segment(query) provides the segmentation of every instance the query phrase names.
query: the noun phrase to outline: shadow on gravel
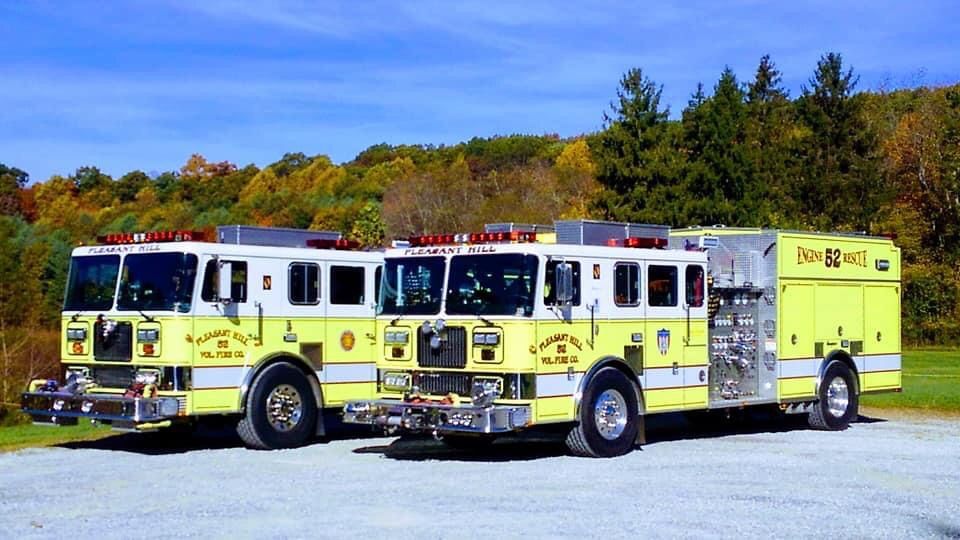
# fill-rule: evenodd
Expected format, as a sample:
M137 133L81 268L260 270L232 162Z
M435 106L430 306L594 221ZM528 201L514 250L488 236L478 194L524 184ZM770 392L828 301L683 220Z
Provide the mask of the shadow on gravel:
M164 455L184 453L195 451L241 448L245 445L236 433L234 424L222 422L206 422L191 429L166 429L145 433L123 433L97 440L65 443L56 446L60 448L75 449L89 449L118 451L149 455ZM340 422L339 416L325 417L328 436L314 440L311 444L320 444L334 440L344 440L383 437L378 433L372 433L369 427L345 425Z
M416 461L429 460L483 462L497 462L535 460L570 455L564 443L565 433L554 430L505 436L488 445L471 448L455 448L431 437L402 437L387 445L362 447L353 451L359 454L379 454L391 459ZM712 412L658 414L648 417L646 423L646 443L634 451L642 451L644 447L665 442L726 437L730 436L810 430L805 415L784 415L776 409L753 408L755 409ZM872 423L887 422L883 419L859 416L856 423Z

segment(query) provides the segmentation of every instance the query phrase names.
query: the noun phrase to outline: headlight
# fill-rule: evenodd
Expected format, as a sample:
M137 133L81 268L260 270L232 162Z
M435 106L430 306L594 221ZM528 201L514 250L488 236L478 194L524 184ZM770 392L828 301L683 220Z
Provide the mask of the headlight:
M500 379L496 378L475 378L473 382L471 393L472 402L474 406L483 407L487 407L493 404L494 400L500 397L502 386Z
M135 382L139 384L154 385L158 383L160 379L160 375L158 370L154 370L138 370L135 377Z
M84 328L68 328L66 334L68 340L75 341L85 341L87 337L87 330Z
M406 373L391 372L383 374L383 387L387 389L398 390L406 390L410 384L410 375Z
M385 342L388 344L406 344L409 339L409 332L405 330L401 331L387 331L385 334Z
M484 333L475 333L473 337L473 341L474 345L499 345L499 334L495 333L486 332Z
M89 376L89 368L83 367L70 366L66 370L65 374L65 378L68 379L73 376L81 380L86 380Z
M151 329L138 329L138 341L143 342L155 342L159 341L159 336L160 330L155 328Z

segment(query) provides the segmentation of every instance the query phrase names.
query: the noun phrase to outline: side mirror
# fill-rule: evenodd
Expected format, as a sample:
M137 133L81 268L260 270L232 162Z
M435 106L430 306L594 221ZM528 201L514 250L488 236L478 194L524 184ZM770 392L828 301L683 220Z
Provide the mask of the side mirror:
M556 268L555 278L556 282L555 285L557 293L556 298L558 305L562 306L571 305L573 301L573 275L572 266L568 263L559 263Z
M232 262L220 262L219 265L217 288L217 294L218 300L222 303L227 304L232 302Z

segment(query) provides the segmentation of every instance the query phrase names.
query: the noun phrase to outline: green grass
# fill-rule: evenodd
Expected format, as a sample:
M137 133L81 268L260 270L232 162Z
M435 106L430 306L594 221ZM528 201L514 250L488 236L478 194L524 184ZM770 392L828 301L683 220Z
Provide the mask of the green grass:
M937 349L905 350L903 357L902 393L894 393L871 395L866 395L861 398L861 404L866 407L946 413L960 413L960 350Z
M11 451L31 447L50 446L69 442L93 440L116 434L109 427L92 425L88 422L82 422L75 426L39 426L30 424L16 425L0 427L0 452Z

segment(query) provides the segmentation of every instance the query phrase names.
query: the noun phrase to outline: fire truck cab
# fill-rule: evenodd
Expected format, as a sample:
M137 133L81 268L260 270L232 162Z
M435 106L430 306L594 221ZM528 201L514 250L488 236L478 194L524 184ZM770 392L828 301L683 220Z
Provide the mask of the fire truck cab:
M643 420L648 414L774 404L789 412L808 414L812 425L825 429L843 429L856 415L860 393L900 390L899 305L899 251L888 239L863 236L717 228L672 231L663 226L587 221L559 221L552 227L501 224L474 235L437 235L412 238L409 246L386 251L378 316L377 399L349 401L345 407L345 421L403 432L429 432L457 444L550 423L570 426L566 444L575 455L612 456L629 452L643 437Z
M217 242L203 241L203 233L186 231L107 235L96 245L78 247L73 251L63 312L61 354L64 380L34 380L22 398L22 409L38 423L65 425L85 418L121 429L152 430L216 415L238 419L237 432L248 446L265 449L300 445L324 431L323 410L340 409L346 400L373 396L375 385L375 336L374 309L383 253L358 251L338 233L228 225L217 229Z

